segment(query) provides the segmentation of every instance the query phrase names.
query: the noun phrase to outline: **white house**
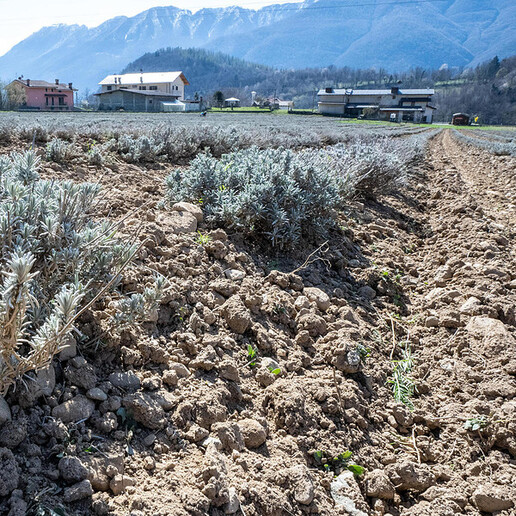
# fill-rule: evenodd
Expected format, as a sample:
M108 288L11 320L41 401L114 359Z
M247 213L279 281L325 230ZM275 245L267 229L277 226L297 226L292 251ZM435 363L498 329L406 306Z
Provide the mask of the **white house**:
M318 108L320 113L324 115L357 117L364 114L364 110L368 109L369 113L380 119L395 121L407 121L425 123L432 123L433 112L436 108L430 105L432 95L436 92L432 89L401 89L397 87L383 90L363 90L326 88L318 91Z
M99 83L102 93L123 89L137 91L151 91L174 95L179 100L184 100L184 87L189 84L184 74L180 71L169 72L133 73L118 75L110 75L105 78Z
M98 106L99 110L119 110L153 112L165 111L169 112L199 110L201 106L200 102L189 102L187 106L184 96L184 89L189 83L181 71L170 72L134 73L118 75L109 75L100 82L101 92L96 94L99 102Z

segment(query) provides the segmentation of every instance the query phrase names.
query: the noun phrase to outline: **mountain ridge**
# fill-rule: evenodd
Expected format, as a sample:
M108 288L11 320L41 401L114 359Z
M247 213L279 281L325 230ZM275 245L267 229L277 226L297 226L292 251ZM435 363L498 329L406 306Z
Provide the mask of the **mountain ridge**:
M105 75L118 72L145 53L168 47L196 47L224 53L252 62L280 68L322 67L332 65L362 68L381 67L400 72L411 67L437 68L445 63L450 66L471 66L497 55L501 58L512 54L516 48L516 7L511 0L493 0L488 7L480 0L446 0L404 3L395 1L371 0L358 4L349 0L308 0L302 3L277 4L254 10L236 6L225 8L207 8L194 12L172 6L154 7L132 17L116 16L91 29L79 24L44 27L19 43L0 58L0 79L9 80L22 74L26 77L72 81L79 87L94 90Z

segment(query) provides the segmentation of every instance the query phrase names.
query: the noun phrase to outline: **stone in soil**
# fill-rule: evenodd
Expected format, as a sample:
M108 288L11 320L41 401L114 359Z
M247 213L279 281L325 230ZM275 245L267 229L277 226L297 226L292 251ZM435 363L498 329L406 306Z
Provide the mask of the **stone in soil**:
M189 213L195 217L197 222L199 223L203 222L203 213L200 207L190 203L184 202L180 202L173 205L171 209L178 212L185 212Z
M366 493L368 497L387 499L393 499L395 496L395 490L394 486L387 475L381 469L376 469L367 473L366 486Z
M187 211L171 211L167 216L167 223L172 227L172 231L176 234L183 234L192 233L197 230L197 220L195 216L191 213Z
M60 419L64 423L69 423L87 419L91 416L95 408L95 403L83 395L77 395L77 396L55 407L52 411L53 416Z
M16 460L11 450L4 448L0 448L0 498L8 495L18 487L19 479L19 472Z
M410 490L420 492L435 484L436 478L427 465L423 464L418 465L418 464L410 462L402 462L398 463L392 464L385 469L391 481L395 486L397 491L406 491Z
M154 399L151 395L140 392L126 396L123 400L123 406L130 411L134 420L150 429L155 430L163 429L166 423L165 412L156 399Z
M83 465L79 459L75 457L63 457L58 464L58 468L61 475L64 480L69 483L75 483L79 482L88 478L88 472L87 468Z
M110 480L109 486L114 495L118 495L122 493L127 487L134 486L135 482L133 478L129 476L125 475L117 474Z
M253 419L243 419L238 422L239 427L245 443L246 447L252 449L257 448L265 442L267 438L267 433L266 429L262 424L257 421Z
M330 297L324 292L318 288L314 287L307 287L303 289L303 293L310 301L315 302L320 311L326 312L329 308L331 304Z
M224 507L224 514L235 514L240 508L240 502L236 490L233 486L228 489L228 496L229 500Z
M9 448L13 449L20 445L25 439L27 435L27 424L25 419L17 419L15 420L7 421L0 429L0 446Z
M95 401L106 401L108 397L106 393L101 389L96 387L91 389L87 391L87 397Z
M345 514L349 514L353 516L367 516L367 513L360 508L364 505L364 501L362 495L352 472L346 470L336 477L330 484L330 493L336 505L344 510Z
M112 385L127 392L136 391L141 387L141 383L138 377L131 371L126 371L124 372L115 372L109 375L108 379Z
M12 417L10 408L3 396L0 396L0 427L5 423L8 421L11 421Z
M471 498L472 501L477 508L481 511L491 513L508 510L514 507L516 498L516 490L511 486L499 486L487 483L476 488Z
M314 498L314 488L311 476L306 466L301 464L291 467L288 471L290 480L292 484L294 493L294 499L302 505L310 505Z
M70 487L65 488L63 498L65 502L69 503L74 502L88 498L92 496L93 492L92 486L89 480L84 480L77 483Z
M239 334L243 334L250 327L252 320L249 311L245 306L239 296L234 295L223 305L222 314L231 330Z

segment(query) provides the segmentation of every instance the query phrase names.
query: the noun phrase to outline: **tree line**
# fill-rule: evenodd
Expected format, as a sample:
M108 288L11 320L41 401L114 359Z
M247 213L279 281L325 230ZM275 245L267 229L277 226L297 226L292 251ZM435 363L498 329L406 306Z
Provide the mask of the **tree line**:
M127 66L122 72L182 70L190 82L189 93L213 102L215 92L222 92L223 96L240 98L242 107L251 105L253 90L258 98L275 97L294 101L296 108L317 108L317 91L324 87L378 89L396 86L402 88L433 88L437 91L432 102L437 109L433 116L435 121L449 121L454 112L465 112L473 116L479 116L479 122L493 124L516 124L516 55L502 60L495 57L473 68L443 66L438 69L426 69L418 67L399 73L392 73L383 68L373 69L361 69L331 66L316 68L279 70L265 65L251 63L225 54L198 49L167 48L146 54Z

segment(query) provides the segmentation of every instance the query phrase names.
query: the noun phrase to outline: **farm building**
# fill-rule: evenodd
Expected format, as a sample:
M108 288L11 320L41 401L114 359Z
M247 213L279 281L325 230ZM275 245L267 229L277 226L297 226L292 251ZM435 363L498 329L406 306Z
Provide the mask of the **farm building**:
M52 83L40 80L23 79L21 77L11 82L6 88L7 93L10 103L19 109L57 111L70 111L74 109L74 91L72 83L63 84L57 79Z
M224 107L239 107L240 105L240 99L233 97L231 97L224 100Z
M462 113L454 113L452 116L452 125L469 125L470 121L470 117L468 114Z
M119 110L153 112L166 111L186 111L193 107L199 108L199 103L190 103L187 110L184 100L184 89L189 83L181 71L174 72L134 73L119 75L109 75L100 82L101 92L96 95L99 101L99 110Z
M274 109L286 110L290 111L293 109L294 105L293 101L284 100L273 97L269 97L271 98L266 98L260 101L253 100L252 106L255 107Z
M400 122L405 121L424 123L432 123L433 112L435 108L430 104L434 89L401 89L397 87L384 90L361 90L324 88L318 92L318 104L319 112L324 115L357 117L362 116Z

